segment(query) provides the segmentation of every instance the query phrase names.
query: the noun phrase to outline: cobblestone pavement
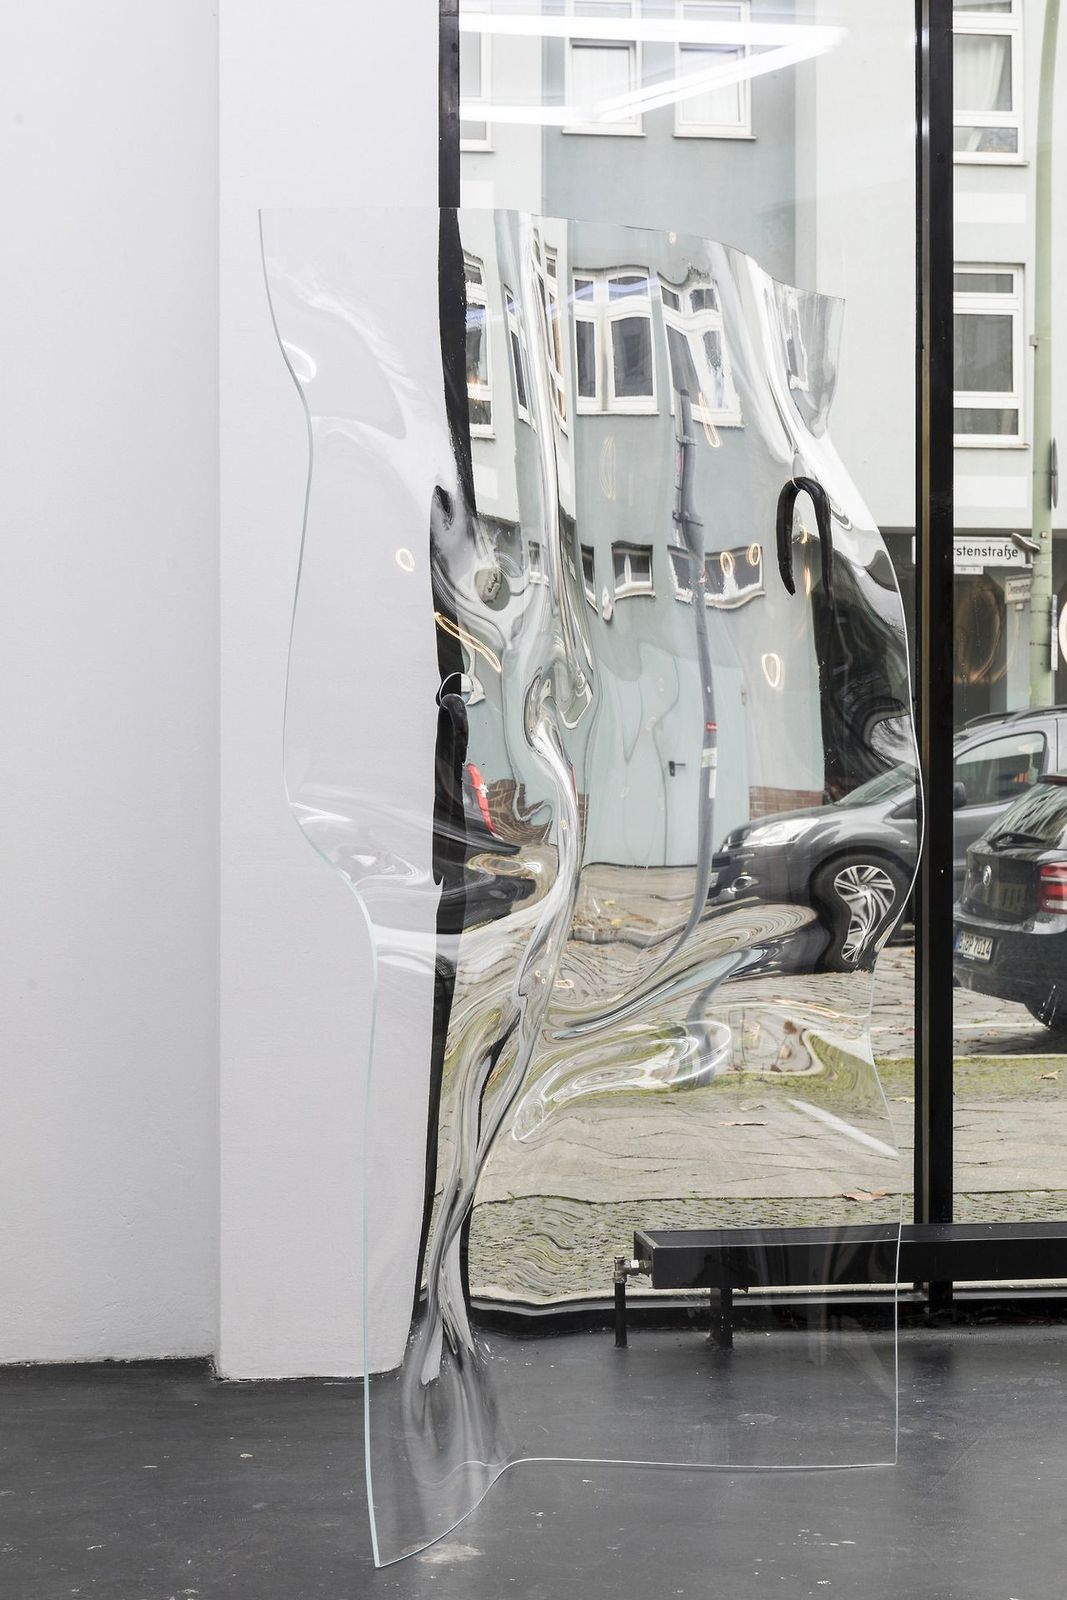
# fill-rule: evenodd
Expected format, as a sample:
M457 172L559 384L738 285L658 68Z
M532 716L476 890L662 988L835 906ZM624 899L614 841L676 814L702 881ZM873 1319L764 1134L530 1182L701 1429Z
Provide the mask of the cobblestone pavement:
M538 1300L548 1275L552 1284L551 1298L607 1297L611 1294L613 1258L632 1253L634 1230L642 1228L782 1227L838 1223L841 1217L832 1203L794 1200L731 1200L614 1202L583 1206L580 1216L568 1217L565 1237L560 1237L560 1208L542 1200L526 1199L477 1207L470 1242L471 1281L477 1298ZM1011 1191L957 1195L956 1216L959 1221L1061 1220L1067 1213L1067 1191ZM899 1210L894 1200L853 1207L855 1223L894 1222ZM910 1197L904 1196L904 1216L909 1215ZM642 1293L648 1285L639 1279L635 1287Z
M849 1220L872 1222L910 1213L910 1192L878 1194L876 1182L830 1171L833 1158L800 1171L781 1170L781 1134L758 1079L743 1074L710 1116L704 1137L707 1168L721 1173L721 1192L697 1194L667 1182L658 1195L648 1151L656 1149L656 1115L641 1119L642 1134L628 1182L621 1169L597 1171L594 1128L604 1129L604 1107L591 1107L581 1166L564 1159L555 1195L524 1194L488 1185L476 1210L471 1238L472 1285L488 1298L537 1298L551 1282L553 1298L608 1294L612 1257L630 1253L636 1227L792 1226ZM954 1062L956 1211L959 1221L1067 1218L1067 1064L1061 1043L1019 1007L957 990L958 1053ZM912 949L898 946L883 953L872 1016L872 1041L901 1159L901 1179L910 1175L914 1124ZM796 1079L798 1094L818 1098L818 1079ZM726 1153L720 1128L729 1128L730 1160L718 1161ZM691 1099L695 1122L699 1120L700 1094Z
M899 1057L878 1062L900 1154L899 1173L879 1182L847 1163L847 1145L810 1152L810 1165L783 1165L766 1129L776 1134L779 1145L789 1128L776 1116L766 1082L738 1082L723 1091L736 1105L694 1094L692 1120L700 1120L700 1100L707 1099L702 1193L685 1192L671 1163L658 1190L646 1157L647 1146L656 1146L656 1115L650 1108L641 1120L632 1173L627 1162L597 1169L597 1137L619 1149L619 1138L605 1130L603 1107L590 1111L583 1142L585 1161L577 1180L562 1140L559 1181L551 1195L487 1190L492 1198L476 1207L471 1237L472 1282L478 1294L536 1300L550 1283L553 1295L598 1295L609 1291L611 1259L631 1252L634 1229L645 1227L789 1226L889 1220L910 1213L910 1190L894 1191L910 1177L913 1143L912 1060ZM956 1061L956 1217L963 1222L1067 1218L1067 1067L1061 1072L1056 1057L984 1057ZM817 1086L809 1080L797 1093L817 1098Z
M1067 1039L1053 1034L1033 1018L1023 1006L958 988L954 992L956 1055L1061 1055L1067 1053ZM872 1043L876 1058L914 1055L914 946L894 945L882 951L877 964L872 1016Z
M881 952L874 987L870 1040L894 1127L890 1136L882 1110L854 1090L852 1100L838 1105L822 1055L862 1039L866 994L848 974L776 978L769 1008L767 984L732 983L721 1019L734 1039L730 1069L711 1091L671 1095L668 1083L644 1082L640 1108L624 1082L606 1098L586 1090L571 1102L549 1101L543 1144L535 1121L519 1131L522 1148L491 1164L482 1179L470 1237L471 1282L475 1293L499 1300L609 1294L612 1257L631 1253L634 1229L646 1227L789 1226L848 1221L871 1222L909 1215L913 1136L914 948L901 943ZM963 1221L1067 1218L1067 1043L1051 1033L1018 1005L955 989L955 1140L956 1216ZM610 880L593 883L580 909L578 946L564 989L597 988L602 944L622 931L635 951L662 937L661 921L672 906L668 882L621 918ZM884 1176L826 1133L827 1111L878 1138L894 1140L901 1155ZM799 1019L788 1060L767 1029L776 1012ZM745 1007L762 1005L763 1031L750 1051L746 1044ZM807 1033L824 1043L811 1055Z

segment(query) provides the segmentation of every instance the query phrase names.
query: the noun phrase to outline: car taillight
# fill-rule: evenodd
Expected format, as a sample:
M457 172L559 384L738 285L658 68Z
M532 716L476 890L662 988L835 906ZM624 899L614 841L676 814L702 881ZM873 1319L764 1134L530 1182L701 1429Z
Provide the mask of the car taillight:
M1042 911L1057 913L1067 913L1067 863L1046 863L1041 865L1039 875L1039 906Z
M487 795L487 786L480 770L473 762L468 762L467 769L469 779L485 826L488 831L495 834L495 829L492 822Z

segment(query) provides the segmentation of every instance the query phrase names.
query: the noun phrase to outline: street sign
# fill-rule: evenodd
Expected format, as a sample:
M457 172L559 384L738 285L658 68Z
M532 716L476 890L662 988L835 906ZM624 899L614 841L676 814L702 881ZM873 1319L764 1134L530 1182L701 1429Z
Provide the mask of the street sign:
M1006 602L1024 602L1030 598L1032 586L1032 579L1029 573L1025 575L1017 576L1009 576L1004 579L1004 598Z
M981 570L996 568L1010 568L1020 572L1030 569L1032 557L1018 548L1008 537L956 535L953 542L955 571L967 571L977 567Z

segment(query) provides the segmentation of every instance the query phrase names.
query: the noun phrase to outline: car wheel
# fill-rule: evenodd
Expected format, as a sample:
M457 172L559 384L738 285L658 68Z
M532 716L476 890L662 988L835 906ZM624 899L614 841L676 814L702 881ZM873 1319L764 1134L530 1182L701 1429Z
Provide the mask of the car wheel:
M900 867L884 858L843 857L823 865L812 877L812 892L815 903L822 911L830 929L830 940L820 964L824 971L850 971L866 964L887 924L900 914L908 893L910 880Z
M1034 1018L1055 1034L1067 1038L1067 1004L1045 1001L1038 1003L1027 1003L1026 1008Z

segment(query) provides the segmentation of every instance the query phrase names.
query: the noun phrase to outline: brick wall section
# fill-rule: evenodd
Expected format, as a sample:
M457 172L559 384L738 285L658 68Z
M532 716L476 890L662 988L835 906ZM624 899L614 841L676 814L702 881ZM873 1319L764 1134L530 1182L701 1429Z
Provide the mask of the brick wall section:
M786 789L763 786L750 787L750 816L752 820L785 812L814 808L824 803L823 791L811 791Z

